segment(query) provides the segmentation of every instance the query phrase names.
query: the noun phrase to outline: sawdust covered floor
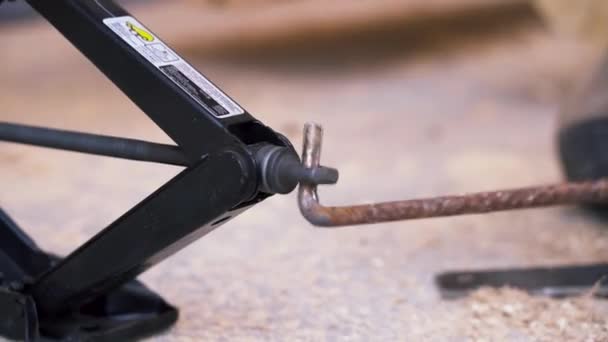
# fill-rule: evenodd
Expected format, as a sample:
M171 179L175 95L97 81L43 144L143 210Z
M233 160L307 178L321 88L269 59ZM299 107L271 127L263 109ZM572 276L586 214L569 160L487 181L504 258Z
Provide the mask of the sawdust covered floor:
M143 275L143 280L182 310L180 322L169 333L151 340L267 340L554 341L559 340L602 341L607 339L605 302L587 298L567 301L533 298L513 290L485 290L461 301L440 301L432 276L444 270L602 262L608 258L608 234L600 223L569 207L389 224L332 231L314 230L299 215L293 195L271 198ZM493 38L448 49L432 49L420 55L412 54L403 41L402 53L359 59L341 55L340 62L311 66L302 62L274 70L268 64L208 57L181 43L179 31L162 17L185 12L180 3L130 8L180 51L186 51L201 70L267 124L284 133L297 145L301 142L300 129L306 120L321 122L326 127L325 162L341 169L340 185L321 190L326 203L347 203L479 190L557 181L561 176L554 155L555 112L563 92L593 59L575 43L552 37L534 24L511 32L497 32ZM48 250L66 254L178 172L178 168L137 163L3 144L0 150L2 187L0 204ZM1 119L168 142L167 138L85 60L45 24L1 26L4 68L0 76Z

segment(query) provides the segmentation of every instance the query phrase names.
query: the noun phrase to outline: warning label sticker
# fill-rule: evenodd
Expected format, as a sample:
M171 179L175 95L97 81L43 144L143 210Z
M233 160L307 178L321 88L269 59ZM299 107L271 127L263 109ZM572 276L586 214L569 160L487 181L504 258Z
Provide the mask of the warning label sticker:
M108 27L176 84L193 99L217 117L222 118L243 114L244 110L165 44L135 19L129 16L105 18L103 21Z

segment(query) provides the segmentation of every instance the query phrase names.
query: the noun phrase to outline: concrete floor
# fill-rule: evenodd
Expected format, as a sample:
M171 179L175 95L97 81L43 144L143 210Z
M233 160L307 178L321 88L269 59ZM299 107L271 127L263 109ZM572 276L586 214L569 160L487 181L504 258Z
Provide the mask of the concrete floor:
M144 274L141 279L182 310L178 326L157 340L363 340L459 341L470 339L465 301L440 301L432 276L444 270L599 262L608 260L608 236L601 225L572 208L557 208L387 224L330 231L314 229L300 216L294 195L273 197ZM202 71L264 122L287 135L299 147L303 122L311 120L325 125L324 163L341 169L340 184L320 190L324 203L340 204L464 192L559 181L561 177L553 146L558 103L571 83L593 59L575 43L557 39L536 28L527 28L482 44L433 51L417 56L405 47L393 55L337 60L312 66L300 61L288 68L272 68L273 63L261 64L190 57ZM177 168L4 144L0 149L1 205L47 250L66 255L178 172ZM42 24L0 26L3 65L0 75L1 120L26 123L168 142L168 138L57 34ZM161 35L172 30L161 22L149 24ZM139 18L155 18L159 9L142 11ZM490 332L479 339L501 340Z

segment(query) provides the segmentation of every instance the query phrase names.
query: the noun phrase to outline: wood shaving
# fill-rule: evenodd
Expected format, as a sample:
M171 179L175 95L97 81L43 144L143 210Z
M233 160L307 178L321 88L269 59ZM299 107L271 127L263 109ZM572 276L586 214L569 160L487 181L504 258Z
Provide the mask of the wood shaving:
M475 292L465 300L467 307L466 337L473 341L570 341L608 341L608 320L606 314L608 310L608 303L594 298L590 295L567 299L557 299L532 296L520 290L509 288L496 289L492 288L484 288Z

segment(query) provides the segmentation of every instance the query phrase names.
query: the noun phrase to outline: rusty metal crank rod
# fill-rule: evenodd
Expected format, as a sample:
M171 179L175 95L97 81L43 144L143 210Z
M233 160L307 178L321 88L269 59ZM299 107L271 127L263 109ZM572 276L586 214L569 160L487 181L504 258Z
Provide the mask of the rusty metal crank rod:
M347 206L324 206L320 204L316 184L301 183L299 189L298 200L301 213L313 225L325 227L336 227L425 218L484 213L499 211L568 204L608 202L608 179L574 183L566 183L496 191L475 193L462 195L447 196ZM307 123L304 130L304 140L302 156L302 161L305 167L313 169L319 167L320 160L323 130L319 124Z

